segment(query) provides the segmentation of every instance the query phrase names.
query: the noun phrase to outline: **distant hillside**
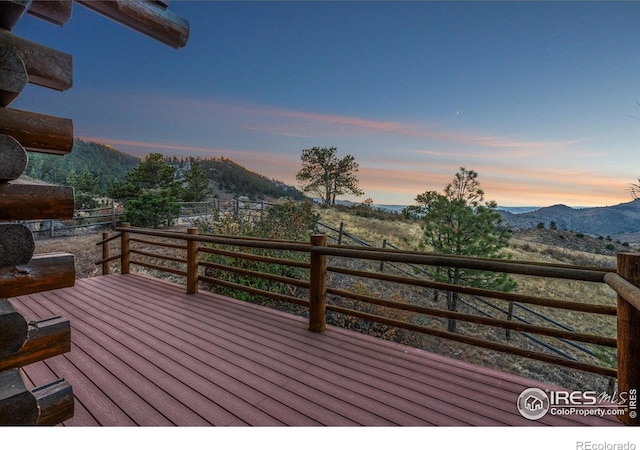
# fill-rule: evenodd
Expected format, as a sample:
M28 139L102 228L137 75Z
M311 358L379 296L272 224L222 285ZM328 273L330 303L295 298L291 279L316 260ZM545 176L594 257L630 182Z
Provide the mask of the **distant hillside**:
M633 201L612 206L574 209L565 205L556 205L539 209L535 211L519 214L515 214L505 211L499 211L506 222L512 227L521 229L534 228L540 223L544 224L547 229L554 221L558 230L571 230L596 236L612 236L640 232L640 201Z
M64 184L72 171L79 175L86 169L95 176L101 189L105 189L116 181L122 181L127 173L138 164L139 159L119 151L107 145L75 139L72 151L68 155L61 156L36 153L29 153L29 162L24 174L30 177L56 184Z
M75 139L72 151L68 155L60 156L37 153L29 153L29 163L23 175L49 183L64 184L69 174L73 172L80 174L87 170L95 176L101 189L109 187L116 181L123 181L127 173L138 164L139 159L107 145ZM247 196L254 199L290 197L296 199L305 198L296 188L251 171L225 157L211 158L203 160L198 159L207 172L214 192L220 196ZM167 157L166 161L178 169L178 177L196 158L185 158Z

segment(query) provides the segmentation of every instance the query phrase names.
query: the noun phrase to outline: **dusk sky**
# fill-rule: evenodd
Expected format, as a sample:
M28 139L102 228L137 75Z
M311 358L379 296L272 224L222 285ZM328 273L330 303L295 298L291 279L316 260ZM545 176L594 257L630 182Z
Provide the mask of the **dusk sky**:
M358 175L364 194L378 204L412 204L416 195L428 190L442 190L461 166L476 170L487 198L503 206L546 206L559 203L575 206L604 206L632 200L627 187L640 176L640 2L334 2L241 2L171 1L169 9L189 21L191 32L186 48L175 50L75 4L72 19L62 28L25 15L14 29L15 34L71 54L74 62L74 86L62 93L30 85L11 107L74 119L75 137L105 143L138 157L154 152L178 156L227 157L254 171L296 186L302 148L337 146L339 156L353 154L361 167Z

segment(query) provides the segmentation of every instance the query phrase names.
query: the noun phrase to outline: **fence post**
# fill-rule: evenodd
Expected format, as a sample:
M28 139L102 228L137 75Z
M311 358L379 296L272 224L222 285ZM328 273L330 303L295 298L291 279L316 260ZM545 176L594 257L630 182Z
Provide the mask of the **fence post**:
M189 240L187 243L187 294L198 294L198 244L199 244L197 240ZM187 233L194 236L198 234L197 228L188 228Z
M511 321L513 319L514 307L514 302L510 301L508 305L508 307L507 320ZM511 329L506 329L505 332L505 336L507 340L511 340Z
M380 263L379 272L383 272L384 268L384 260L381 260ZM385 238L384 237L382 245L382 249L385 249L387 244L387 239Z
M344 223L342 222L340 222L338 240L338 245L341 245L342 241L344 227Z
M122 231L121 238L121 274L130 274L130 245L129 241L130 237L130 233L126 231ZM130 224L125 222L121 224L123 228L129 228Z
M310 255L310 275L309 304L309 330L315 332L324 332L326 329L326 299L327 277L327 256L314 252L312 248ZM311 236L311 242L312 246L326 247L327 243L327 236L323 234L315 234Z
M117 226L116 214L115 203L114 199L112 199L111 204L112 225L114 231Z
M108 275L110 272L110 266L109 262L104 260L110 257L110 247L109 242L104 242L102 245L102 257L103 261L102 266L102 275ZM102 239L103 241L109 238L109 232L102 232Z
M635 405L628 404L629 408L624 415L618 416L622 422L628 425L640 425L640 418L638 418L638 389L640 389L640 365L638 361L640 354L640 312L618 294L617 301L617 335L618 393L626 392L630 399L634 397ZM617 253L617 273L635 286L640 287L640 253Z

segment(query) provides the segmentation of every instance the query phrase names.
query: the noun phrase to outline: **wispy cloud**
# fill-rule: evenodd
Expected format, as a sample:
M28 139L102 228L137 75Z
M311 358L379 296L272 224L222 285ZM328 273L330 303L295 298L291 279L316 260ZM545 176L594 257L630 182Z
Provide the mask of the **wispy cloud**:
M246 128L269 133L290 136L310 136L314 133L333 133L340 135L348 133L372 135L377 134L383 134L414 137L496 148L529 150L538 149L547 149L570 146L580 141L576 140L546 141L519 140L515 137L486 135L470 132L443 130L431 125L379 120L366 118L321 113L288 109L265 105L227 105L215 104L243 113L266 117L288 119L287 123L264 124L258 127L252 126Z
M373 136L379 135L425 139L499 149L527 151L556 149L569 147L580 141L573 139L554 141L545 141L522 139L513 136L485 134L469 130L447 130L433 124L413 122L403 122L285 108L271 105L237 102L226 102L209 99L204 100L173 97L169 96L146 97L144 101L150 108L156 110L160 104L163 111L177 111L176 120L184 122L209 123L216 121L233 122L235 128L248 131L287 137L310 138L325 138Z

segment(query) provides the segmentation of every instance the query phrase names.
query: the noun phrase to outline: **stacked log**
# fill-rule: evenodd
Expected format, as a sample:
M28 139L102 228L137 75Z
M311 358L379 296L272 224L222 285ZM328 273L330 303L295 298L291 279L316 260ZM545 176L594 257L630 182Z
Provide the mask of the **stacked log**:
M29 323L13 306L7 298L45 290L74 286L75 270L73 255L62 254L35 255L35 241L29 228L14 221L34 219L72 218L73 214L74 193L72 188L50 186L15 184L11 183L23 174L28 161L27 148L54 154L69 153L73 142L73 129L71 120L8 108L29 82L54 89L65 90L71 86L71 56L28 41L13 35L10 31L30 5L30 1L11 0L0 3L0 34L0 425L55 425L73 417L74 401L72 388L63 378L33 389L27 388L21 367L70 351L71 330L69 321L58 316ZM37 12L50 7L34 1Z
M68 90L72 85L72 56L14 35L12 29L25 13L62 27L72 16L72 0L1 0L0 5L0 425L55 425L73 416L74 400L71 386L61 379L30 390L25 383L21 367L70 351L70 326L68 320L58 317L28 323L6 298L73 286L75 279L74 255L59 253L34 256L35 244L31 230L15 221L38 219L70 219L73 215L74 189L64 187L12 184L24 171L28 161L26 150L45 153L63 155L71 151L73 144L73 125L71 120L39 113L8 108L28 83L60 91ZM184 47L190 34L188 22L169 11L167 0L138 0L84 1L76 0L79 4L175 48Z

